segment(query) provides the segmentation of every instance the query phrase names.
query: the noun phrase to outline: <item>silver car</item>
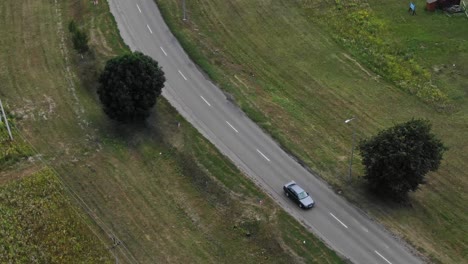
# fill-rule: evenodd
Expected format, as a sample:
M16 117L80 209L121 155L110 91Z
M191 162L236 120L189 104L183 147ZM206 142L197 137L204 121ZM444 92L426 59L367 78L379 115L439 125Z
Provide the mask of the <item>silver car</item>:
M284 185L283 188L285 195L298 204L300 208L306 209L314 207L315 203L314 201L306 191L305 191L298 185L293 181L291 181Z

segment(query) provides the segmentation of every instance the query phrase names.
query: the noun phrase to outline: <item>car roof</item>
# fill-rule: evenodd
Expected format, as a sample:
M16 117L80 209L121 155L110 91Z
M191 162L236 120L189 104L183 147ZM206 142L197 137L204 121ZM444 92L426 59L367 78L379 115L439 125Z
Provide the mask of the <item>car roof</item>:
M296 192L298 194L304 192L304 191L301 187L296 184L294 184L291 186L289 187Z

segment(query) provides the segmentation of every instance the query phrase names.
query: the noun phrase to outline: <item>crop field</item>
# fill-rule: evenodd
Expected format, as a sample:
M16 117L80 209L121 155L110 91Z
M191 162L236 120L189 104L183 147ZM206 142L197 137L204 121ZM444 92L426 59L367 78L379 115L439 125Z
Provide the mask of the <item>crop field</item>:
M101 263L113 258L109 250L113 248L120 263L342 263L343 260L260 191L192 127L161 97L156 109L145 125L120 125L109 121L102 111L96 95L97 77L107 59L129 51L120 38L105 0L94 6L92 1L78 0L53 1L39 0L20 1L4 0L0 5L0 96L19 136L27 141L23 149L34 148L33 152L23 151L22 145L13 151L9 162L4 165L9 170L8 190L16 190L23 186L30 188L38 181L52 178L52 171L79 198L80 204L88 217L84 220L103 231L91 239L101 241L95 249L104 248L82 263ZM89 34L91 51L81 56L73 50L67 26L72 19ZM43 162L34 172L34 177L22 179L21 171L14 161L22 160L31 155L40 157ZM46 185L52 196L57 185ZM50 258L59 258L61 254L50 252ZM27 258L29 252L24 251L20 257ZM12 204L10 208L19 209L18 205ZM109 234L113 235L117 240L111 241ZM66 221L57 215L57 221ZM88 250L91 243L82 248ZM101 262L99 252L104 254ZM29 196L24 195L25 204ZM114 247L116 241L121 243Z
M61 183L53 171L42 163L39 156L21 139L20 135L13 130L14 141L10 141L4 122L0 124L0 235L0 263L69 263L73 262L88 263L112 263L113 258L109 252L95 234L98 230L89 221L76 205L72 203Z
M87 221L66 198L64 200L64 192L55 175L47 169L42 169L25 176L17 181L11 181L7 184L0 186L0 197L2 201L0 208L1 213L0 218L2 224L0 242L0 262L5 263L70 263L74 262L91 263L113 263L113 258L103 243L95 235L85 223Z
M440 11L430 13L423 10L425 1L416 1L417 15L411 16L408 12L408 2L375 0L367 1L286 0L270 1L230 0L199 0L187 1L187 21L183 22L181 0L156 0L169 25L190 56L203 68L216 83L232 96L243 110L294 155L298 157L347 198L383 224L392 232L408 241L435 263L465 263L468 255L468 215L466 210L468 183L468 89L468 30L466 16L448 16ZM347 184L349 157L352 139L352 129L356 129L358 140L374 135L380 130L412 118L426 118L433 124L433 130L449 148L438 171L427 176L428 182L412 195L410 205L400 205L378 199L366 191L359 155L355 155L352 180ZM349 125L343 121L352 117L358 118Z

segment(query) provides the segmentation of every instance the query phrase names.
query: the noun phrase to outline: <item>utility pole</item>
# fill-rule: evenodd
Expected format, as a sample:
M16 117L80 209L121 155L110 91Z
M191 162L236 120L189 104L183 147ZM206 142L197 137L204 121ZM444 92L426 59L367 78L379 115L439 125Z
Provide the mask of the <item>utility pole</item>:
M356 134L355 130L355 126L353 124L352 126L352 144L350 157L349 164L349 171L348 180L350 183L352 176L352 170L353 156L355 141L355 134ZM354 116L353 118L345 120L345 122L346 124L350 122L356 118Z
M186 21L187 20L186 13L186 0L182 0L183 15L183 21Z
M13 141L13 139L11 131L9 125L8 120L5 113L1 99L0 100L0 106L5 122L8 132L9 136L11 141ZM0 121L2 120L0 115Z

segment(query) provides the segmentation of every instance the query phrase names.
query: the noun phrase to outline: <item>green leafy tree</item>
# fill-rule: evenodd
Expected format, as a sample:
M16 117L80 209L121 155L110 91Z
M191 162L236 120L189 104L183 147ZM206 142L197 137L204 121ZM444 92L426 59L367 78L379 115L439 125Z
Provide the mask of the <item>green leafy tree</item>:
M417 190L418 186L425 183L425 176L428 172L437 170L440 164L443 154L447 149L439 139L435 135L431 133L431 124L426 120L412 120L382 131L372 138L361 141L358 147L363 158L363 164L365 167L365 176L372 190L379 194L384 195L398 201L406 201L408 192Z
M99 97L104 107L104 112L111 118L123 122L133 122L145 120L149 115L151 108L156 104L156 100L164 86L165 78L164 73L158 63L150 57L139 52L135 52L114 58L107 62L104 70L101 74L99 80L101 84L98 90Z

